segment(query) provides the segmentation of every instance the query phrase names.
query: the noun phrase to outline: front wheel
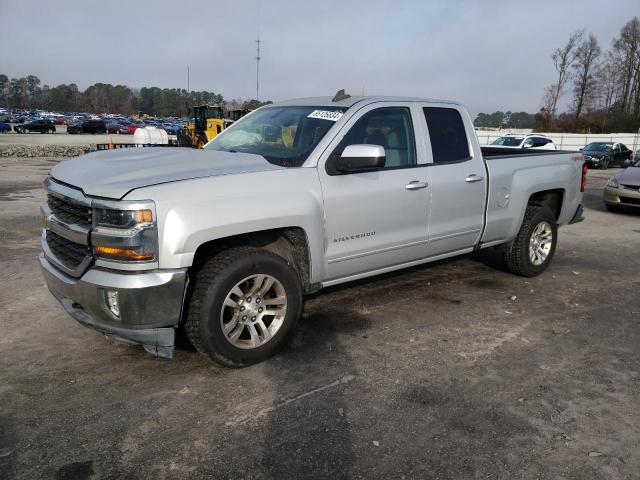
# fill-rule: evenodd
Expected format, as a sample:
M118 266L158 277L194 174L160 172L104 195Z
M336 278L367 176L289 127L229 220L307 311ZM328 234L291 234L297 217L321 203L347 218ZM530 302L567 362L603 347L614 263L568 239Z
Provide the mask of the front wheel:
M504 254L506 265L511 272L520 276L531 277L539 275L547 268L555 252L557 237L557 226L555 216L548 207L528 206L520 229L509 250Z
M209 258L195 277L195 285L189 305L185 328L187 336L196 349L221 365L232 367L242 367L263 361L278 352L287 342L292 335L302 311L302 290L298 274L282 257L256 247L236 247L222 252Z

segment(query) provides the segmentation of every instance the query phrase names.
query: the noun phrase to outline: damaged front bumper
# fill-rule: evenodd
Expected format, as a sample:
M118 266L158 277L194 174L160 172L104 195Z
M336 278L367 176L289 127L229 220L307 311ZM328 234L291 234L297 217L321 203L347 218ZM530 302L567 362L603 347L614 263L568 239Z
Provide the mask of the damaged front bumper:
M42 253L39 260L44 278L50 291L73 318L83 325L129 343L142 345L145 350L159 357L172 358L175 346L175 330L180 320L187 281L187 274L185 269L162 271L121 273L93 268L89 269L81 278L74 278L62 272L50 263Z

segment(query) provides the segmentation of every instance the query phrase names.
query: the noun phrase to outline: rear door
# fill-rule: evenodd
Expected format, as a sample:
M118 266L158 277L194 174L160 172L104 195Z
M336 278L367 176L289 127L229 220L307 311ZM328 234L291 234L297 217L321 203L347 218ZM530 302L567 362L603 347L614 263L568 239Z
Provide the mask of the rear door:
M325 267L327 280L342 278L412 261L425 257L428 238L429 196L429 168L427 168L421 133L415 133L415 125L420 122L419 111L410 102L378 102L363 108L348 121L321 157L318 168L323 193L326 233ZM350 144L371 144L385 147L386 167L376 171L342 174L335 174L329 164Z
M425 147L430 160L431 188L430 186L431 200L428 254L432 256L444 254L473 247L479 240L483 226L487 187L486 169L479 148L473 149L478 143L472 143L467 132L474 131L471 122L465 111L454 105L437 106L433 104L423 104L421 108L421 122L425 123L426 137Z

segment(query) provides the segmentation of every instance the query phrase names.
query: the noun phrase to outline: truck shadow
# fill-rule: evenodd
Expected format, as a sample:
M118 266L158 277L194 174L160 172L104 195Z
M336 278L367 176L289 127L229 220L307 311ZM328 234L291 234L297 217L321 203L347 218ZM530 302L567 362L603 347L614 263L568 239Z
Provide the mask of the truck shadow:
M354 362L339 340L340 335L346 329L361 329L367 322L352 312L345 312L341 315L321 313L318 308L312 305L302 319L293 342L282 353L265 364L264 374L270 378L276 387L277 394L265 424L264 444L261 465L265 474L272 479L350 479L354 460L352 438L349 428L349 410L345 395L351 381L356 380Z

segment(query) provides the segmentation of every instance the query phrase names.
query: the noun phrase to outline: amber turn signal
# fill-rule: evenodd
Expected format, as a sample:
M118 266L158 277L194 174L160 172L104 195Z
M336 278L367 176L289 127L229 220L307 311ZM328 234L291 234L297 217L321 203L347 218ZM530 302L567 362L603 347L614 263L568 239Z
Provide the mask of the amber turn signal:
M140 210L134 211L134 218L137 224L146 223L152 223L153 221L153 215L152 210L148 209L143 209L145 210Z
M130 249L124 249L111 247L101 246L96 246L95 249L96 253L106 256L114 258L119 258L127 260L142 261L154 260L154 253L143 253Z

